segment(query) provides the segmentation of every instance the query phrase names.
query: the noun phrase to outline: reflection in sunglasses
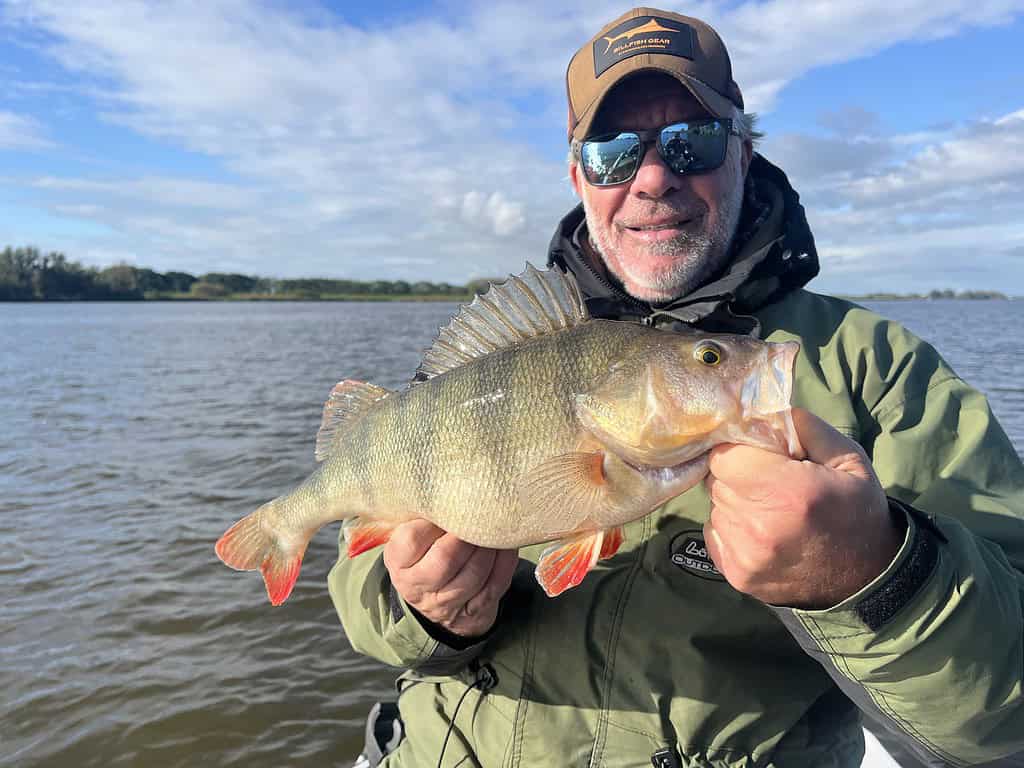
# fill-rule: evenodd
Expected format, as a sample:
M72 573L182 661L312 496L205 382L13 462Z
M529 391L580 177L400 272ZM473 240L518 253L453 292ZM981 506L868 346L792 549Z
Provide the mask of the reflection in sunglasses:
M585 177L590 184L597 186L609 186L627 182L635 176L647 147L653 141L662 160L677 175L697 174L716 170L725 160L729 135L739 135L727 118L714 120L674 123L655 130L631 131L585 140L577 149Z

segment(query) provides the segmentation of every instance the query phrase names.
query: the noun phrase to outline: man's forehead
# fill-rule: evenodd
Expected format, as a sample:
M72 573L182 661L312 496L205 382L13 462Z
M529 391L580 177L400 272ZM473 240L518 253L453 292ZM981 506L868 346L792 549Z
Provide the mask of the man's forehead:
M686 87L673 77L658 73L645 73L624 80L612 89L603 102L591 130L590 134L623 128L642 127L640 123L658 122L660 115L670 113L674 115L673 119L690 119L710 117L707 111Z

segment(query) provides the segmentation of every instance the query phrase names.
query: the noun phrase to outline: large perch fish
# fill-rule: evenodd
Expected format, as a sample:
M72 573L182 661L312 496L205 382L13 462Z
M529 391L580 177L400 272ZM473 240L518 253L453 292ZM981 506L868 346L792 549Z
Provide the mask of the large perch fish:
M421 517L479 547L508 548L553 541L538 562L535 576L551 597L580 582L598 559L612 556L622 542L621 527L700 482L707 472L707 452L718 443L742 443L792 455L800 453L790 413L791 374L797 343L767 343L744 336L665 332L634 323L590 319L575 281L556 269L542 272L528 266L527 271L477 297L443 328L421 364L415 383L400 393L357 381L344 380L331 391L315 446L320 466L293 491L269 502L230 528L215 545L218 556L233 569L262 571L270 601L277 606L291 594L309 540L325 524L344 519L350 557L386 542L396 525Z

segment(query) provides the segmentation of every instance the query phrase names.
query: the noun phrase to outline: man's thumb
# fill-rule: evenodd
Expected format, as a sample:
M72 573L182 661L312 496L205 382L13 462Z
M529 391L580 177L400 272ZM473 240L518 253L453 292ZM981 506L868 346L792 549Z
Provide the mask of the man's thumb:
M844 471L864 478L874 474L869 461L861 446L839 432L826 422L805 409L793 407L792 415L797 434L809 460L815 463Z

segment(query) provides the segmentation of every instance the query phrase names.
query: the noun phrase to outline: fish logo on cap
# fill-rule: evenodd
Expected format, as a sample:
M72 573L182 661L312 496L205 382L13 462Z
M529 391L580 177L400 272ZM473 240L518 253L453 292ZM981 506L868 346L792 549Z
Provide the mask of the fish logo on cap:
M649 33L662 32L674 33L681 31L674 28L666 27L658 23L657 19L651 18L647 23L614 36L607 36L603 38L608 44L604 53L607 54L610 50L613 44L623 39L629 39L637 35Z
M691 26L682 21L650 16L628 19L609 30L607 34L593 39L592 43L595 77L600 77L601 73L620 61L641 54L651 53L672 55L692 60L695 54L695 32Z

